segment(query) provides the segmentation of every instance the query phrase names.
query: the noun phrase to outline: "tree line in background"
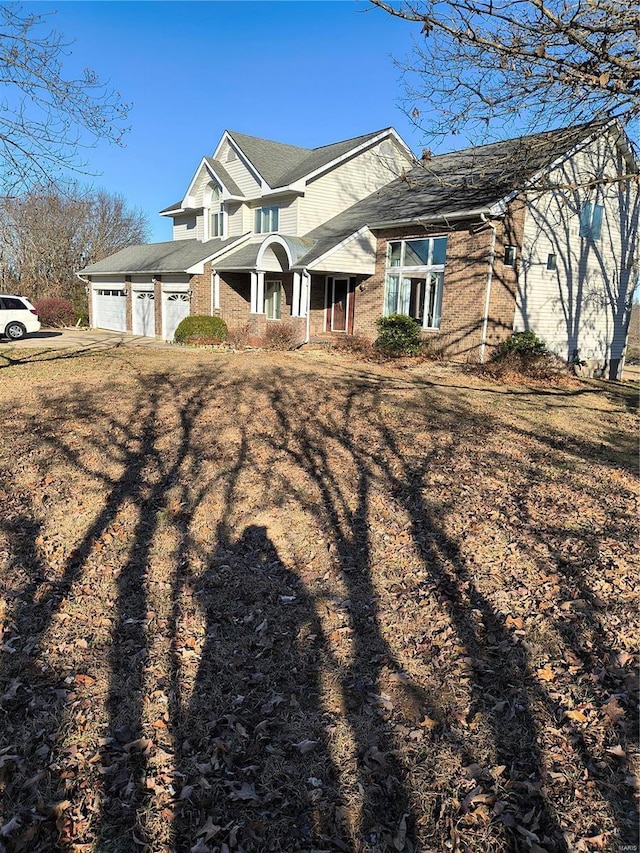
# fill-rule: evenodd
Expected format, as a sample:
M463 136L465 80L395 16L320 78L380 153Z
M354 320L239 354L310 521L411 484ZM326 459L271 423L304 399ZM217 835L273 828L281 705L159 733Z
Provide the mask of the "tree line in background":
M79 315L86 311L85 284L75 275L76 271L129 245L145 242L148 236L148 223L143 211L129 208L122 196L101 190L84 191L76 186L63 190L53 185L47 188L35 187L18 197L0 198L0 289L5 292L16 292L36 302L45 297L59 297L70 301Z

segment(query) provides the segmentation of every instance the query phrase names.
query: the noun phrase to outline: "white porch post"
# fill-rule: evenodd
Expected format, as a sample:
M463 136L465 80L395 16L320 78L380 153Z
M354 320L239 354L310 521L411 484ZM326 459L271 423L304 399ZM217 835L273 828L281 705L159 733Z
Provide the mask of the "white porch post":
M305 343L308 343L310 339L310 312L311 290L311 274L304 269L302 276L301 309L304 305L304 314L301 310L301 315L306 317L306 324Z
M251 301L250 312L254 314L260 314L264 313L264 272L251 272Z
M250 313L254 314L256 313L257 299L257 274L254 272L250 272Z
M265 273L260 271L256 272L257 278L257 289L256 287L257 294L256 301L257 299L256 309L256 313L260 314L264 314L264 283Z
M299 302L299 316L304 317L308 316L309 311L310 291L310 275L308 272L304 271L301 276Z
M300 301L301 277L299 272L295 271L294 270L293 275L292 311L292 316L297 317L301 316L300 307Z

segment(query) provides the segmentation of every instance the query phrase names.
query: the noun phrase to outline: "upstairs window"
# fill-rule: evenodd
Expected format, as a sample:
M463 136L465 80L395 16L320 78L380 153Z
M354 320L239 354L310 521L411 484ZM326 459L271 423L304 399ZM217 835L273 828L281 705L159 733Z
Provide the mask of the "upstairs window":
M225 214L220 189L215 183L210 183L205 194L205 204L207 208L208 224L208 232L207 239L211 239L217 237L223 237L225 234Z
M255 233L260 234L274 232L278 231L279 223L279 206L269 206L265 207L257 208L255 212Z
M597 240L601 238L603 214L604 209L602 205L589 202L585 202L581 208L580 217L580 227L579 236L586 239Z
M411 316L423 329L438 329L440 325L447 237L392 241L388 245L387 270L385 290L384 312L385 316L397 313Z
M210 212L210 225L209 234L210 238L219 237L224 237L224 211L221 205L218 211L214 210Z

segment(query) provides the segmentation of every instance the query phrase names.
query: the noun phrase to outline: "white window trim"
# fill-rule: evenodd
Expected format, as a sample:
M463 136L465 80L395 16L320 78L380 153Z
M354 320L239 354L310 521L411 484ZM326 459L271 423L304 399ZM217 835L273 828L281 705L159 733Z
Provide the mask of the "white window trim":
M389 277L394 276L398 277L400 286L403 278L424 278L426 287L423 296L422 312L423 316L421 328L426 331L436 331L440 329L441 321L441 310L444 285L444 275L446 264L446 259L444 264L433 264L432 261L435 239L447 239L446 235L436 235L432 237L417 237L389 240L387 244L387 254L385 274L385 285L383 295L383 316L389 316L386 312ZM436 301L441 305L438 314L438 326L428 325L428 312L426 308L427 295L431 293L431 287L429 283L430 274L442 274L440 292L436 297ZM416 240L429 240L428 264L424 265L411 265L405 263L406 244ZM391 243L401 243L400 265L396 266L390 266ZM398 292L398 299L400 298L401 288L399 285ZM396 311L390 313L403 313L398 311L396 302Z
M276 205L263 205L254 209L254 221L253 225L255 234L265 234L276 233L279 231L280 221L280 205L274 204ZM263 227L263 212L267 210L272 211L277 211L277 226L274 228L270 227L267 231ZM256 228L258 216L260 220L260 230ZM270 215L270 223L273 219L273 212Z

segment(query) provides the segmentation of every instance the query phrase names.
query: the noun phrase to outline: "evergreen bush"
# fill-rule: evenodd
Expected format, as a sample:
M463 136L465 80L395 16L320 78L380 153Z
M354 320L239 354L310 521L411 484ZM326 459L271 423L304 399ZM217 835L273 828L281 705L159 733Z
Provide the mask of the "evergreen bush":
M183 319L178 326L174 334L174 342L185 344L212 345L223 343L226 339L228 331L226 323L220 317L203 315L192 315Z
M421 348L421 335L420 326L410 317L400 314L393 314L386 317L379 318L376 322L378 333L376 345L390 355L405 356L418 354Z

